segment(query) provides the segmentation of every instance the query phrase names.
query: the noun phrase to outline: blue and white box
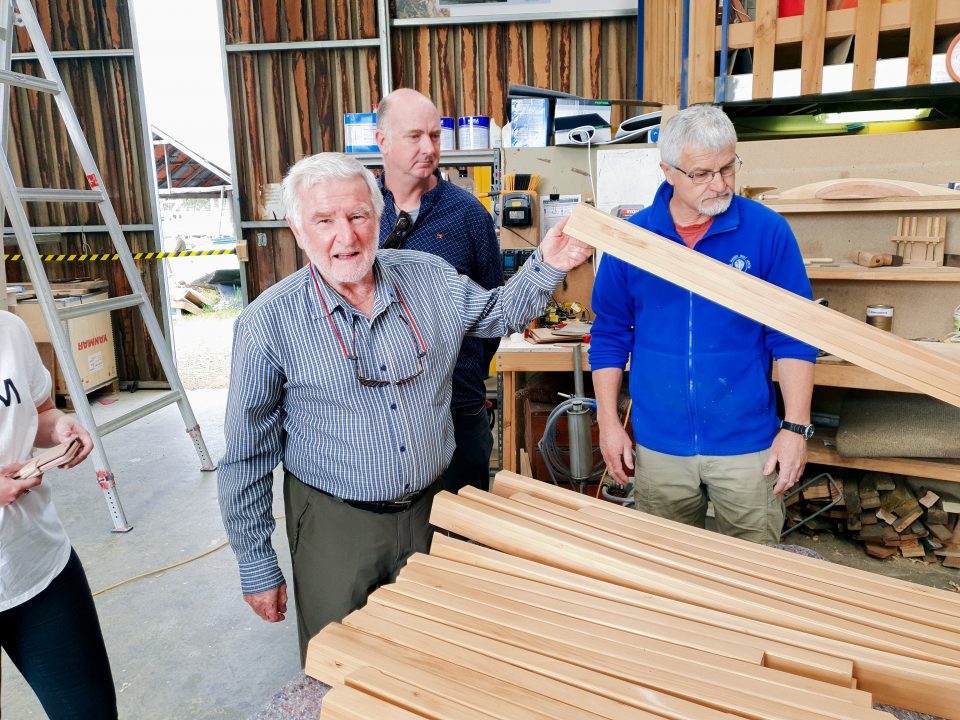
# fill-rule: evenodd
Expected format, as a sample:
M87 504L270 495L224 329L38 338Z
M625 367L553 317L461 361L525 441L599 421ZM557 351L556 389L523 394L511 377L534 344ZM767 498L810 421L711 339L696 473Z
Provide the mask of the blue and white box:
M510 146L515 147L546 147L548 143L550 126L549 121L549 98L541 98L511 97Z
M376 142L376 113L345 113L344 118L344 134L345 152L349 153L372 152L378 152L379 148Z

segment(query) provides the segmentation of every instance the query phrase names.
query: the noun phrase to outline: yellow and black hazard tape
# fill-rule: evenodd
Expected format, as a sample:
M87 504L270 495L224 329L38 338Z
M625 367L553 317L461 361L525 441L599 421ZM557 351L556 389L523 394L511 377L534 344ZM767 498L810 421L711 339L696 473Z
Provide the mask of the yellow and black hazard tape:
M202 250L188 251L132 253L133 260L155 260L179 257L196 257L237 254L235 249L220 249L216 250ZM40 259L45 262L56 262L115 261L119 260L119 255L115 253L104 253L100 254L55 254L41 255ZM21 254L4 254L4 260L15 262L22 260Z

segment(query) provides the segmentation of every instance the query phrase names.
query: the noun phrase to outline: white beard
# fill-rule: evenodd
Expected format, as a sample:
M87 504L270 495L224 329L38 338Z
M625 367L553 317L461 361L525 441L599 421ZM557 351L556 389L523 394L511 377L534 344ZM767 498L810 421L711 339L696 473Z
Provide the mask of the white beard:
M719 215L726 211L730 206L732 202L732 192L728 192L724 197L717 198L701 203L698 207L698 211L701 216L710 217L714 217ZM708 202L712 204L707 205Z

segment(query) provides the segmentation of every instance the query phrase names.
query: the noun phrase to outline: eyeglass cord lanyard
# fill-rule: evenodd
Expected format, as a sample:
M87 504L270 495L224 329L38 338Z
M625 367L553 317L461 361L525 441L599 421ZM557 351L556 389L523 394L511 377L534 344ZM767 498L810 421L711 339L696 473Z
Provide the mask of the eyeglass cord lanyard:
M332 316L322 294L318 279L312 262L309 267L315 288L329 323L341 348L344 358L349 359L354 359L348 353L341 335L332 319ZM397 285L393 282L393 287L409 321L415 336L424 354L427 355L427 348L417 325Z

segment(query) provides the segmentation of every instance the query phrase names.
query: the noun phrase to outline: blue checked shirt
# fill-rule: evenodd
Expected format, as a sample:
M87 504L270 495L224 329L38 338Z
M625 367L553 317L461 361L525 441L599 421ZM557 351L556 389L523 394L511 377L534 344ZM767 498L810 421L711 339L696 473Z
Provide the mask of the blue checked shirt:
M462 188L445 180L436 172L438 184L422 196L415 223L402 238L402 248L427 252L443 258L461 274L466 275L483 287L489 289L503 285L503 272L499 244L491 215L474 196ZM486 401L486 390L483 383L499 344L499 339L464 338L453 376L452 409L478 413ZM377 179L385 200L380 229L381 246L396 225L397 215L393 194L384 186L385 172Z
M498 337L522 328L540 313L564 274L542 261L538 251L508 285L487 291L437 257L420 252L380 250L374 268L376 284L374 307L370 318L355 310L320 279L320 290L330 314L328 318L307 266L267 290L240 315L235 326L232 367L225 422L226 452L219 466L219 501L228 537L239 562L242 590L247 595L277 587L284 581L270 539L275 526L272 514L272 471L280 463L306 484L341 498L369 501L394 499L430 486L447 467L455 446L450 408L452 375L463 336ZM365 387L357 379L358 372L366 379L409 380L380 387ZM419 337L427 349L423 356Z

